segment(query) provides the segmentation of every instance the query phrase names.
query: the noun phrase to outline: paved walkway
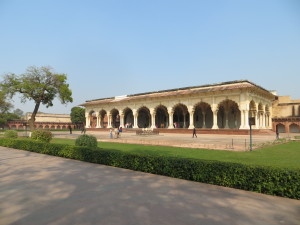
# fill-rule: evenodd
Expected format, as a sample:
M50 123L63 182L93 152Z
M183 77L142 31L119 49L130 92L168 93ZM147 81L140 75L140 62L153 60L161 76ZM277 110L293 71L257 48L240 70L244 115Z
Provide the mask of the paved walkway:
M115 139L109 139L109 132L105 131L88 131L87 134L91 134L97 137L98 141L109 142L115 142L137 144L155 145L159 145L181 147L198 148L215 149L235 151L249 151L250 138L249 135L239 135L205 134L198 134L198 138L192 138L192 130L190 134L163 133L158 135L141 136L131 132L123 133L122 134L121 138ZM272 142L276 139L274 135L253 135L253 140L254 148L259 145L263 143ZM53 132L56 138L77 138L82 132L75 131L71 136L68 132ZM281 134L282 137L290 135L288 134Z
M154 225L187 225L191 224L212 225L296 225L300 225L300 201L210 185L127 170L34 153L0 147L0 225L10 224L35 225L43 224L60 225L93 224L114 225Z

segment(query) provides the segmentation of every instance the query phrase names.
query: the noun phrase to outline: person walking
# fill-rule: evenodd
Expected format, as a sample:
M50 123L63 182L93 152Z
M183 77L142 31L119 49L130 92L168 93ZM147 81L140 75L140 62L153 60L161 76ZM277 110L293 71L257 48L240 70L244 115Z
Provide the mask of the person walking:
M195 126L193 130L193 134L192 138L194 138L194 135L197 139L196 130L196 129Z
M110 139L114 138L113 137L112 129L110 129Z
M72 133L72 129L71 125L68 125L68 128L70 132L71 135Z

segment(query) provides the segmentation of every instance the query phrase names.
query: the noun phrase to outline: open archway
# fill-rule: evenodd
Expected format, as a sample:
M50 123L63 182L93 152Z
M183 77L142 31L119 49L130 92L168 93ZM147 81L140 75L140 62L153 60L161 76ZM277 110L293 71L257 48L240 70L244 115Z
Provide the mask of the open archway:
M163 105L160 105L156 107L155 112L156 112L155 117L155 122L156 128L168 128L169 124L169 116L167 108Z
M120 125L120 118L119 111L116 109L112 109L111 112L111 119L112 117L111 126L114 128L118 128Z
M138 111L138 127L141 128L147 128L151 127L151 117L150 110L146 107L141 107Z
M173 115L173 124L174 128L188 128L189 126L189 113L186 105L182 104L177 104L173 109L174 114Z
M286 133L286 130L284 125L280 123L276 125L276 130L277 128L278 133Z
M125 128L132 128L134 123L134 119L133 112L130 108L126 108L123 110L124 118L124 124Z
M299 125L293 123L293 125L292 123L289 127L290 133L300 133Z
M227 99L220 103L218 107L217 119L217 123L219 128L232 129L239 129L239 128L241 124L241 114L237 103L231 100Z
M96 112L95 111L91 111L89 114L90 124L90 128L95 128L97 125L97 121Z
M200 102L202 103L198 103L194 108L195 109L194 114L194 124L195 128L212 128L213 124L213 113L209 104L204 102Z
M108 124L108 120L107 113L105 110L102 110L99 112L100 118L101 123L100 121L100 127L103 128L107 128Z

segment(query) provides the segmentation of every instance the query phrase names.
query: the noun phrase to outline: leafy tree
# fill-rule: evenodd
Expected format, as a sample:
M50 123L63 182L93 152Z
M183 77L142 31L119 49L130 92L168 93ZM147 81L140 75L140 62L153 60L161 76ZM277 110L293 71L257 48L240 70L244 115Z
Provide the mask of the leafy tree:
M21 109L16 108L18 109L16 109L12 112L20 117L21 117L25 114L24 113Z
M6 126L7 126L9 120L13 120L20 119L20 118L17 114L11 113L0 113L0 127L3 128Z
M69 84L66 83L67 78L67 74L60 74L52 72L52 68L48 67L38 67L32 66L28 67L25 73L18 76L12 73L6 74L1 84L2 89L11 99L18 92L21 96L21 102L25 102L28 100L32 100L36 103L31 117L28 122L31 130L33 130L34 126L35 118L41 103L47 107L53 106L53 101L55 97L59 98L62 104L66 104L69 102L73 102L72 96L72 92L69 88Z
M85 109L80 107L74 107L71 109L71 113L70 115L72 123L76 125L78 127L82 125L83 123L84 125L85 119Z
M10 103L6 101L6 96L4 92L2 91L0 91L0 113L4 113L8 112L11 107L12 109L12 104L10 104Z

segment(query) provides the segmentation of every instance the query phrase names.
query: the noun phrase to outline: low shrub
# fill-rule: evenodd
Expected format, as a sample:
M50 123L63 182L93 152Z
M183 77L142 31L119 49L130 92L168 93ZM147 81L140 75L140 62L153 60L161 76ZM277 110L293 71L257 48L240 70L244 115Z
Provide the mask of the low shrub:
M35 130L31 133L31 137L33 140L49 143L51 141L52 137L52 133L50 131L46 130Z
M18 134L17 131L13 130L6 130L4 133L4 137L7 138L18 138Z
M75 145L78 146L82 146L96 148L98 143L96 137L91 135L89 135L83 134L85 135L80 135L75 141Z
M212 184L268 194L297 199L300 199L300 187L299 183L300 177L300 170L294 169L281 169L269 167L253 166L235 163L193 159L182 159L169 157L153 156L143 156L135 154L126 153L115 150L108 150L77 146L36 142L24 139L16 139L0 138L0 146L4 146L57 156L118 167L177 178Z

